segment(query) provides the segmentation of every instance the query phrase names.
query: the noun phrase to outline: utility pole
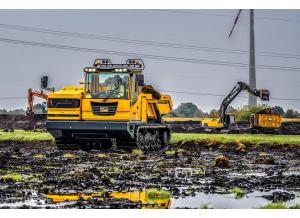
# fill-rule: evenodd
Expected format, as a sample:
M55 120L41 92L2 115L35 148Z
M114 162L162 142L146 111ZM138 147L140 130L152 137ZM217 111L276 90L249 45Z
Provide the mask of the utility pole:
M252 88L256 88L256 73L255 56L255 46L254 27L254 10L252 9L250 9L250 51L249 70L249 86ZM256 106L257 104L257 100L256 96L249 94L248 105L251 106Z
M255 50L254 23L254 10L252 9L250 9L250 48L249 59L249 86L252 88L256 88L256 74L255 55ZM257 104L257 98L254 96L250 94L249 93L248 104L250 106L256 106ZM237 23L239 18L242 11L242 9L240 9L235 19L234 23L230 32L229 37L230 38Z

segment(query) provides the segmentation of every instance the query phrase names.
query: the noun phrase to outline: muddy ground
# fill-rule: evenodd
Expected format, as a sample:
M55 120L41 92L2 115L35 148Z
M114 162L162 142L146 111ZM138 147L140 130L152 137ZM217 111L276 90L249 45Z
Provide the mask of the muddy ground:
M58 151L51 142L34 142L30 143L2 142L0 146L0 208L147 208L149 203L143 199L139 201L128 198L113 198L111 193L142 192L150 189L165 190L170 194L167 205L157 201L151 202L151 207L164 208L258 208L272 202L282 202L289 207L300 203L300 149L296 147L288 147L284 146L271 149L267 146L252 147L232 145L199 144L194 142L177 143L162 151L145 154L135 151L128 151L113 149L105 151L93 151L89 152L77 151ZM101 194L85 200L82 199L58 203L53 203L46 194L64 195L69 194L76 195L93 194Z

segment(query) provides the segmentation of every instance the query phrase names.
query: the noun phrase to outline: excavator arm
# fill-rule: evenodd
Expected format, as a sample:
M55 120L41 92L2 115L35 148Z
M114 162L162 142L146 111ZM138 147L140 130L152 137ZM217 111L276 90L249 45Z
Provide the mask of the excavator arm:
M254 88L251 88L248 84L239 81L236 85L231 91L224 99L222 102L220 109L220 122L224 124L224 126L227 125L228 121L227 120L226 111L228 107L231 103L242 91L246 91L251 94L258 97L263 101L268 101L269 99L269 95L270 95L268 90L258 90Z
M30 87L28 90L28 113L30 114L34 114L34 103L33 105L34 96L37 97L44 99L47 101L48 97L49 96L42 91L38 91L32 90Z

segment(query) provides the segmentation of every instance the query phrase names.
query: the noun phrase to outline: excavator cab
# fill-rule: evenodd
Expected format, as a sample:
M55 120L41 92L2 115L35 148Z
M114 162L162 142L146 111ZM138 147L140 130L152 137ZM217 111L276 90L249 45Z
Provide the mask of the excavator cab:
M231 126L236 124L236 118L234 114L227 113L229 114L225 114L225 118L224 121L226 125L227 126Z

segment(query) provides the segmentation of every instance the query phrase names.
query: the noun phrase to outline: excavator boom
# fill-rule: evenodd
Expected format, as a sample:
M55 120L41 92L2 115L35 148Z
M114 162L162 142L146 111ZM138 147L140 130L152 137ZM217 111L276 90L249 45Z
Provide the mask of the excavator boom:
M267 101L269 100L269 96L270 94L268 90L258 90L254 88L252 88L247 84L243 82L239 81L236 85L231 91L224 99L222 102L220 109L220 122L224 124L224 126L227 126L228 124L227 116L226 115L226 111L228 107L231 103L242 91L246 91L251 94L258 97L263 101Z

